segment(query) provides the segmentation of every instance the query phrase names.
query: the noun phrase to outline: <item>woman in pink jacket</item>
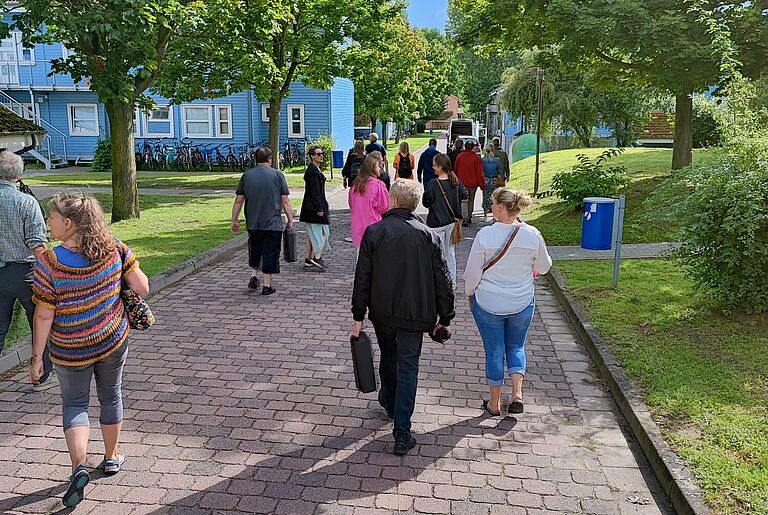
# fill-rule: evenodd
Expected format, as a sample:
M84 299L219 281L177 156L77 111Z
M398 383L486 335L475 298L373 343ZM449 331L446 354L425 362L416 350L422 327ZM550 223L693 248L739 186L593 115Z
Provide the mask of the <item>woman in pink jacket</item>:
M352 242L358 250L366 228L382 219L382 215L389 209L388 192L385 183L379 180L380 170L380 163L375 159L369 156L364 159L358 176L349 191L348 198L350 209Z

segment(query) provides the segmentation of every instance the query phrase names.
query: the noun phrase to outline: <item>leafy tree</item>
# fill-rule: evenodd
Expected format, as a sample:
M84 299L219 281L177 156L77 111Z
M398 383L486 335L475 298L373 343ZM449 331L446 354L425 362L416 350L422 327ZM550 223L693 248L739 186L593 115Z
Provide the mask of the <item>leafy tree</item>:
M452 7L463 13L459 30L459 39L466 41L479 41L493 48L529 48L557 44L561 46L561 55L572 61L597 58L612 70L631 78L635 83L666 91L675 96L675 142L673 152L673 168L679 168L691 163L691 145L692 95L718 83L722 77L722 63L726 62L745 73L756 74L767 66L768 13L764 1L737 3L702 0L598 0L587 2L576 0L533 0L525 2L502 2L487 0L451 0Z
M427 105L436 99L426 99L427 95L436 96L441 103L447 87L445 73L439 66L430 59L430 46L422 31L412 29L403 15L399 14L384 23L378 40L368 45L356 44L350 47L347 64L356 86L355 96L356 112L370 118L373 128L377 120L392 121L402 125L405 121L418 119L435 106Z
M423 61L422 80L421 86L424 105L420 113L420 118L432 119L439 118L444 110L444 97L451 92L460 75L456 61L452 55L452 46L448 38L435 29L416 29L426 41L426 55Z
M598 120L598 109L593 97L597 94L587 83L584 74L561 65L549 51L535 50L523 52L520 64L505 71L503 78L503 92L500 103L515 117L522 116L529 118L540 115L536 113L537 99L536 95L538 70L544 70L545 80L542 85L543 103L542 120L549 120L554 117L558 118L563 129L572 130L581 144L589 148L593 130Z
M280 112L283 100L289 95L292 81L300 81L309 86L321 89L332 85L334 77L344 75L344 57L351 47L369 42L376 37L383 20L399 9L397 0L370 2L366 0L262 0L245 2L238 0L216 0L200 26L186 26L182 32L183 44L172 45L169 51L172 61L158 84L158 92L177 101L185 101L205 97L225 96L240 91L252 89L258 98L269 102L269 145L275 153L279 152Z
M53 43L60 42L75 53L66 59L53 59L52 64L53 72L70 74L76 82L88 77L91 89L105 105L111 131L113 203L112 221L139 217L139 209L133 131L134 110L136 103L147 103L144 93L158 77L166 61L168 47L182 25L193 26L205 8L205 2L190 0L103 0L97 2L78 0L24 0L24 12L14 14L10 28L21 30L25 42Z

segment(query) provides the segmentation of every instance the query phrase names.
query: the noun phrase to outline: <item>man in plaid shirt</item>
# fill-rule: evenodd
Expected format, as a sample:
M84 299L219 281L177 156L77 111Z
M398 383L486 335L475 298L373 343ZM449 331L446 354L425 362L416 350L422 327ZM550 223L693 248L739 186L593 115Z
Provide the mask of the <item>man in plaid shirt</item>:
M40 206L34 197L19 191L16 184L20 181L24 166L21 156L3 150L0 154L0 349L4 348L6 336L12 320L14 304L18 300L25 310L30 326L32 328L35 305L32 301L32 285L35 261L47 248L47 238L44 218ZM33 385L33 389L37 391L46 390L58 384L48 353L47 347L43 354L44 372L38 384Z

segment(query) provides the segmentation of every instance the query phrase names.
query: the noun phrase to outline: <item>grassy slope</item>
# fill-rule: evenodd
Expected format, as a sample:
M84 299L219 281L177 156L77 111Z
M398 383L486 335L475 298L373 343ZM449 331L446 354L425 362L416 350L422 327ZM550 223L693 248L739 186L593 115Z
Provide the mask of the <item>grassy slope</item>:
M721 513L768 513L768 314L727 318L714 311L701 307L704 302L672 260L632 260L623 262L619 291L610 290L611 264L606 261L558 262L570 290L588 309L591 320L611 345L622 365L644 392L646 401L661 424L666 437L676 451L691 467L713 508Z
M647 212L642 203L670 173L671 149L652 149L628 148L623 154L612 160L616 164L626 167L631 183L621 192L626 195L626 204L624 238L624 243L637 243L674 241L677 227L669 224L663 225L641 224L638 219ZM536 200L533 208L523 214L525 219L540 229L549 245L579 245L581 229L581 213L567 208L555 196ZM581 148L542 154L542 160L540 166L540 192L549 191L552 178L558 172L569 171L577 161L576 156L580 153L594 158L604 150L599 148L588 149ZM533 158L527 158L512 165L510 187L519 188L532 192L535 162ZM696 150L694 154L694 163L702 162L712 155L710 150Z

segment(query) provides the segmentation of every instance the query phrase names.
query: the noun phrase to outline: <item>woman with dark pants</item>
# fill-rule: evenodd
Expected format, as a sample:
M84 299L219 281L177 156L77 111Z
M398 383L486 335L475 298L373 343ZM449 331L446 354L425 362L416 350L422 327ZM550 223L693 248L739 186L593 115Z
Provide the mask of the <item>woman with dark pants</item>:
M127 355L129 326L120 293L122 280L140 296L149 293L148 280L130 249L111 235L101 207L95 198L77 193L57 193L49 203L49 224L52 236L63 244L46 252L37 260L33 290L35 305L32 359L29 374L33 382L41 376L43 367L41 356L47 341L61 389L64 433L72 464L72 473L69 486L63 498L65 506L74 506L81 501L90 476L85 464L90 430L88 411L91 379L95 377L100 407L100 420L105 450L103 468L106 475L120 472L125 457L117 453L123 415L121 385L123 368Z
M524 412L522 388L526 367L525 343L534 312L534 273L547 273L553 264L541 234L537 229L519 220L520 211L532 205L532 200L526 192L503 188L497 188L492 195L492 213L497 222L480 230L475 237L465 270L465 292L482 339L486 355L486 375L490 390L490 400L483 403L486 412L495 416L501 413L501 391L505 381L505 360L507 369L511 376L512 390L508 412L514 414Z
M330 231L329 208L325 191L326 178L321 170L324 156L322 148L313 145L309 150L310 162L304 175L305 189L299 220L305 223L307 228L306 257L304 264L305 269L314 269L324 272L328 269L322 259L322 255L326 250L330 250Z

